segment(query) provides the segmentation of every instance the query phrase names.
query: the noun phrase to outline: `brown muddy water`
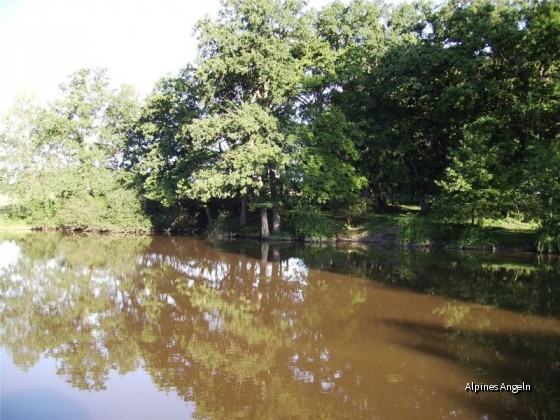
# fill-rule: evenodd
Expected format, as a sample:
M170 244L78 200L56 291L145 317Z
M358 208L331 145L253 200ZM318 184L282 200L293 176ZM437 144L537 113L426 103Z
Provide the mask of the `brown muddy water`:
M560 418L560 262L554 258L449 253L407 252L378 248L247 242L218 242L182 237L126 237L29 233L0 236L1 419L135 419L240 418L473 419Z

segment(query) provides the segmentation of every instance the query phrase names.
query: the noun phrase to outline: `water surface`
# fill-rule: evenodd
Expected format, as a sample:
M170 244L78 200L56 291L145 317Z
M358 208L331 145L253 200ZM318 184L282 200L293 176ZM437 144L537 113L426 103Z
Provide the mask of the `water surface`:
M45 234L5 235L0 245L0 310L2 354L1 419L42 418L100 419L107 418L380 418L558 418L560 379L560 263L555 258L393 251L387 249L345 246L326 247L250 242L215 242L183 237L133 237ZM531 392L465 392L466 384L527 384Z

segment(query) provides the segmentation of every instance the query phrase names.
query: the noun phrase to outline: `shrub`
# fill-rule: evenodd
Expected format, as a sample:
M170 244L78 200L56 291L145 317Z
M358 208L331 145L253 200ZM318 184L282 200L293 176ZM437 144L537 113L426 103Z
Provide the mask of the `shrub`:
M222 237L231 236L239 231L238 222L235 218L233 218L227 211L220 212L218 216L213 222L208 233L212 237Z
M548 218L543 224L537 240L537 248L539 252L546 252L551 253L560 251L560 216Z
M397 237L397 243L402 246L429 245L431 241L428 227L426 222L423 217L420 217L412 214L408 214L398 218L399 231Z
M33 178L19 184L17 200L19 204L14 215L25 217L32 225L44 227L55 227L82 230L90 229L99 230L128 230L151 229L151 224L149 220L143 213L141 202L136 191L131 189L127 189L120 184L117 172L102 168L78 168L72 169L66 168L40 174L39 182L32 182Z
M481 249L489 249L496 250L496 243L493 239L489 238L485 232L481 228L473 227L467 227L460 236L458 240L458 247L461 249L468 249L472 248Z
M293 224L296 235L307 240L328 240L336 238L336 224L324 214L319 211L312 209L301 208L295 210L292 212Z

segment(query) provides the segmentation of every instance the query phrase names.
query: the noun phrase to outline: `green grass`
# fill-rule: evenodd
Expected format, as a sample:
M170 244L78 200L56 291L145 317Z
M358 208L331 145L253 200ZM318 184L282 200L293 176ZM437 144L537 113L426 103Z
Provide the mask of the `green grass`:
M31 229L32 227L24 220L18 218L14 218L11 216L12 208L12 200L8 196L0 194L0 231Z
M443 247L456 249L499 250L513 249L518 250L535 250L539 226L533 222L525 222L514 218L496 219L485 219L480 226L472 226L468 224L454 224L444 222L430 215L422 215L415 206L401 206L398 214L372 214L362 218L351 226L346 226L338 232L338 237L352 240L365 239L379 240L384 238L386 242L392 242L396 245L407 247L430 246Z
M9 197L5 195L0 194L0 214L6 214L10 212L12 203Z
M381 234L386 229L396 226L399 215L379 214L373 214L359 219L350 226L346 225L338 231L338 236L349 239L357 239L368 235Z
M498 228L507 230L512 231L517 231L521 232L534 231L539 228L539 224L533 221L528 221L528 222L517 219L510 217L502 219L487 219L485 218L482 222L482 226L486 228Z
M19 230L29 230L33 227L27 223L23 220L13 219L8 216L0 215L0 231Z
M412 212L419 213L420 211L420 206L418 205L412 205L402 204L398 207L402 210L408 212Z

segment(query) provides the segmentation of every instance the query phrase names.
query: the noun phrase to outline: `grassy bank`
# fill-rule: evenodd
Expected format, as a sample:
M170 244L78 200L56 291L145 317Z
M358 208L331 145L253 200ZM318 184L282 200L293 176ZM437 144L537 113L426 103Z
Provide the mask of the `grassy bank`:
M15 230L29 230L33 227L24 220L17 218L11 216L12 207L12 203L9 197L0 194L0 231Z
M490 219L484 220L478 225L458 224L446 223L430 215L423 215L416 209L409 209L395 214L388 214L374 215L363 219L351 226L340 230L337 236L340 240L344 240L395 245L403 247L439 247L465 250L469 249L497 251L502 250L536 251L536 244L538 237L538 226L534 223L529 223L510 218L498 220Z
M538 226L534 223L523 222L514 218L498 219L486 219L476 226L446 223L431 215L422 215L417 207L402 206L394 208L388 214L377 214L373 213L357 218L350 223L345 218L330 214L294 211L284 215L281 233L271 232L271 239L288 241L303 240L315 242L344 241L403 247L403 248L422 247L444 248L464 250L504 251L513 250L535 252L538 238ZM207 232L209 236L225 238L242 237L260 239L260 225L258 219L252 220L243 228L239 228L237 219L224 211L215 221L211 229ZM56 226L39 226L11 215L12 203L8 197L0 195L0 231L15 230L28 230L34 228L56 229ZM128 232L147 233L151 229L119 229L112 226L101 229L85 225L80 230L99 230L115 232L123 230Z
M40 201L36 202L32 199L25 202L17 202L4 195L0 194L0 230L28 230L32 229L50 231L54 230L69 231L98 232L153 233L152 224L132 193L122 189L122 194L94 197L88 196L84 198L71 197L67 199Z
M282 231L278 233L271 232L271 240L303 240L313 242L342 241L366 243L407 248L426 247L466 250L505 251L537 251L536 244L538 237L538 224L523 222L513 218L483 220L477 225L447 223L431 215L422 215L417 207L403 206L394 208L387 214L370 214L357 218L350 223L343 217L331 214L305 214L304 219L299 212L286 213L283 219ZM239 229L237 219L222 213L208 233L212 237L230 238L235 237L260 238L260 228L258 220L251 220L246 227Z

